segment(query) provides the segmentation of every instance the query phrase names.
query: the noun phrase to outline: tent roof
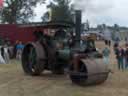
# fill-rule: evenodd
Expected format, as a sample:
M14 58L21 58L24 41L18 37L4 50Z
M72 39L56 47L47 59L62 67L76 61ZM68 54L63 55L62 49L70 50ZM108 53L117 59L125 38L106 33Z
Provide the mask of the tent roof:
M62 28L71 28L75 26L75 24L71 22L63 21L55 21L57 22L53 21L49 21L51 22L35 22L24 24L20 24L17 26L22 27L38 27L51 28L59 28L57 27Z

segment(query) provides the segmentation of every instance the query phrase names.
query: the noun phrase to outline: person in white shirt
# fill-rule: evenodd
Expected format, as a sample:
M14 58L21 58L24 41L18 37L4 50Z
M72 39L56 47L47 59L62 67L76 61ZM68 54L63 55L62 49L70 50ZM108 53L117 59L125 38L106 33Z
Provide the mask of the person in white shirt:
M1 50L0 51L0 64L6 64L6 63L2 55L1 54ZM0 45L0 50L1 48L1 47Z

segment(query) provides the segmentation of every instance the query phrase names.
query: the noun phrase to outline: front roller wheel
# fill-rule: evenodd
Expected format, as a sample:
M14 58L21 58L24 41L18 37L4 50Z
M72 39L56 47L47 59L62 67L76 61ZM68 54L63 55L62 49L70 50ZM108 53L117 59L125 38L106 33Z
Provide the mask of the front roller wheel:
M75 65L71 64L69 70L70 70L69 75L70 78L72 82L78 85L84 86L85 84L86 86L86 81L88 77L87 76L87 70L85 65L81 62L80 61L79 67L77 72L75 72L74 67L74 66Z
M107 79L109 74L109 70L107 66L105 65L107 64L103 64L102 61L103 60L98 59L100 60L88 59L83 59L79 60L77 69L77 71L75 66L74 68L74 64L71 64L70 69L70 77L73 83L75 83L83 86L88 85L95 85L104 83Z
M25 73L29 75L40 75L44 69L45 64L45 60L43 59L45 59L45 55L43 47L38 43L29 43L31 44L27 44L24 49L22 55L22 66Z

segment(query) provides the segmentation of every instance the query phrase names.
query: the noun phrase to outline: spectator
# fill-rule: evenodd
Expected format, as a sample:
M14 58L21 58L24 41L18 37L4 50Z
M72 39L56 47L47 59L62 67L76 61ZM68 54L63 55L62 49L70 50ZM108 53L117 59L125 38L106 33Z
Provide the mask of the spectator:
M103 56L103 59L105 64L109 64L110 60L109 59L110 51L108 47L105 47L102 52Z
M106 46L108 43L108 41L105 39L104 41Z
M108 44L110 48L111 45L111 40L108 40Z
M118 64L118 69L121 70L121 69L124 70L124 49L120 47L116 50L116 56Z
M17 44L16 48L17 52L16 57L19 61L21 58L22 51L24 47L24 46L21 41L20 43L19 41L19 44Z
M4 58L6 63L9 63L10 58L9 55L8 48L6 44L5 44L3 48L4 48Z
M2 55L2 50L0 50L0 64L6 64L6 63ZM1 49L2 49L1 45L0 48Z
M13 58L16 58L17 50L16 48L19 42L18 40L17 40L14 45L13 54Z
M5 47L1 46L1 50L0 51L1 51L1 55L3 58L4 59L5 59L4 54L4 48Z
M116 54L118 50L119 44L115 43L114 46L114 52L116 56L118 54Z

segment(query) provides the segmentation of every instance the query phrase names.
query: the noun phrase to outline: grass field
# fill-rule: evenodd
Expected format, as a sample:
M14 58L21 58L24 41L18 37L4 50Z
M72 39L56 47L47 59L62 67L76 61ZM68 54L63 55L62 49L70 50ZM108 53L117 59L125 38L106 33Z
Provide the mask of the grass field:
M20 62L13 60L9 63L11 64L0 65L0 96L128 96L128 70L122 71L117 70L117 67L115 63L116 61L111 47L111 53L112 51L111 58L111 64L110 66L114 73L109 75L108 80L104 83L100 85L94 86L81 87L76 85L72 84L68 76L59 76L50 74L46 74L38 77L26 76L22 70ZM102 50L103 44L101 43L97 43L97 47L100 47Z

